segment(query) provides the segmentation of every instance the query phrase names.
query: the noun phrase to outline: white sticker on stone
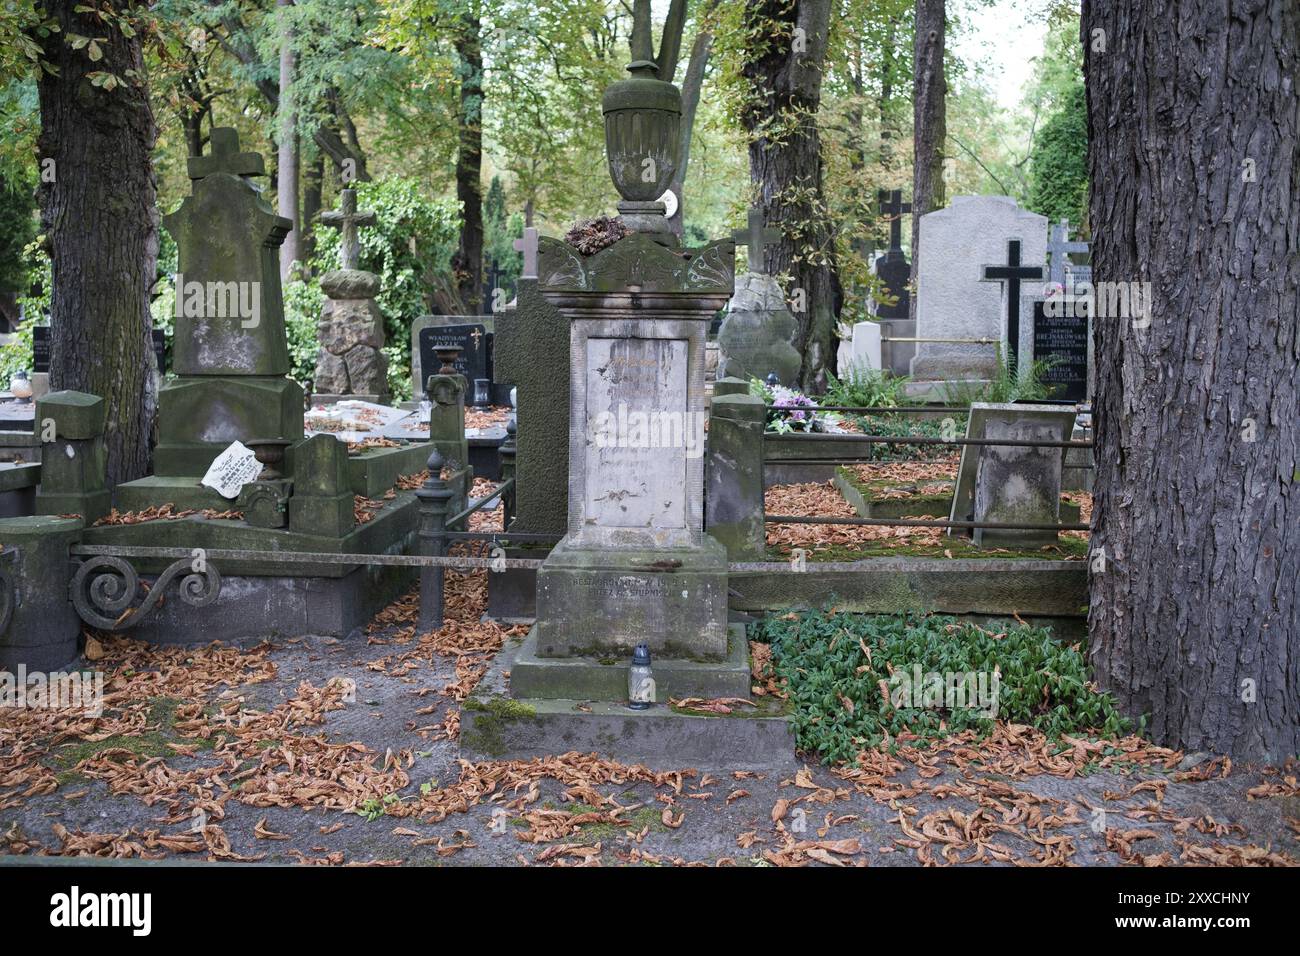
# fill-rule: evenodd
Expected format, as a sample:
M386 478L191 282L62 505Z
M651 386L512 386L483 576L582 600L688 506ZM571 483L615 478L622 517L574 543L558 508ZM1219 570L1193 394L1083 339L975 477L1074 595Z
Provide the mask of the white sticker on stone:
M235 499L244 485L256 479L262 471L262 466L256 459L255 453L236 440L216 458L203 478L201 484L214 489L219 494L228 499Z

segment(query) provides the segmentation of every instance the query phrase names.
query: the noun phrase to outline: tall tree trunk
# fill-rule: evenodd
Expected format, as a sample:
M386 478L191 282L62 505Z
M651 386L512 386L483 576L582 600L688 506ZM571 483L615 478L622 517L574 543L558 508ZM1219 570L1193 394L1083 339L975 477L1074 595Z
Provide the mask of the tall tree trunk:
M314 222L322 207L325 169L325 154L319 150L304 174L300 250L304 264L310 262L315 250Z
M278 195L278 213L294 222L294 228L289 232L280 248L280 269L282 281L289 277L295 263L300 260L299 159L297 120L292 87L296 65L296 58L289 9L295 0L277 0L280 35L277 189Z
M1093 555L1104 550L1104 571L1094 557L1091 581L1090 646L1099 681L1131 715L1147 714L1153 739L1169 746L1275 762L1300 752L1300 419L1300 6L1292 0L1234 4L1230 17L1212 0L1086 0L1083 10L1095 282L1149 282L1150 324L1105 315L1093 318L1097 377Z
M704 75L711 53L714 36L708 20L717 4L717 0L706 0L696 19L698 25L681 90L682 98L681 136L676 168L669 187L679 200L674 215L668 218L669 229L680 238L684 230L684 186L688 169L694 122L701 94Z
M823 190L824 169L817 125L830 14L831 0L747 0L744 16L745 29L751 36L772 38L772 43L748 45L742 72L752 86L741 117L749 135L750 180L757 186L766 224L779 224L784 236L768 253L767 272L790 274L789 298L800 328L796 344L802 355L800 378L803 389L817 393L825 389L827 370L834 361L834 332L841 295L834 250L834 229Z
M483 63L481 43L481 12L478 0L472 0L458 19L455 41L460 85L459 108L459 135L455 174L457 196L462 208L462 222L458 247L452 259L456 290L468 313L475 314L481 307L481 284L484 232L482 213L482 137Z
M140 40L73 10L82 0L50 0L45 7L62 29L41 39L44 59L58 72L41 71L38 82L41 122L38 149L41 161L54 160L54 178L39 187L42 222L52 262L51 341L51 388L74 389L103 396L107 407L107 471L110 482L131 480L147 474L150 457L149 441L156 409L148 296L156 277L159 223L151 152L157 133L147 91ZM101 59L91 62L86 49L72 50L67 37L97 37ZM89 73L111 73L122 81L112 89L93 85ZM106 6L125 15L133 4L112 0Z
M945 203L943 167L946 132L946 83L944 71L946 22L945 0L916 0L914 60L914 146L911 255L911 280L916 283L919 259L920 219L924 214L942 207ZM910 297L910 317L915 320L917 296Z

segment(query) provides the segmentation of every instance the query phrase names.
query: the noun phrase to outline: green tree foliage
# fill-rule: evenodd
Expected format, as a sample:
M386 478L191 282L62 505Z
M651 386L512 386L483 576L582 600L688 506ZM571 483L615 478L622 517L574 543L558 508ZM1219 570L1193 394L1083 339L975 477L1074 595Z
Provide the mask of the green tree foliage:
M1030 208L1055 222L1064 217L1077 225L1087 220L1088 194L1087 146L1088 140L1085 88L1080 81L1066 97L1061 107L1048 116L1035 140L1032 155L1032 188L1030 198Z

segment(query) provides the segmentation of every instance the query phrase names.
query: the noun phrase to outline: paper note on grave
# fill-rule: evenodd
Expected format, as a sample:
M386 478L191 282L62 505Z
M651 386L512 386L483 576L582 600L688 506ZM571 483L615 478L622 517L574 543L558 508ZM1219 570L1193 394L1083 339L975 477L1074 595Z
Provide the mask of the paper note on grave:
M202 485L212 488L219 494L228 499L235 499L244 485L256 479L262 471L262 465L256 460L255 453L236 440L216 458L201 481Z

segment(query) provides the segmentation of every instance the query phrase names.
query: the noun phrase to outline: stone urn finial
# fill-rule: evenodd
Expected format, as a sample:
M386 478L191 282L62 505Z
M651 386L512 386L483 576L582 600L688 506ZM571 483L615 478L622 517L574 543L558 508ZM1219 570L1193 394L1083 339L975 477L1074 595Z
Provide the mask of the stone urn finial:
M612 84L603 92L602 107L605 123L607 162L611 177L623 201L617 205L629 230L640 232L667 232L664 204L659 201L671 183L677 165L680 141L681 93L671 81L680 40L680 25L674 21L667 24L658 60L654 57L650 27L650 0L636 0L632 39L632 61L627 67L630 77Z

